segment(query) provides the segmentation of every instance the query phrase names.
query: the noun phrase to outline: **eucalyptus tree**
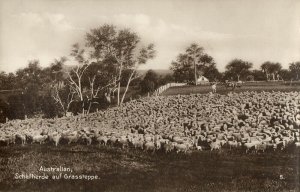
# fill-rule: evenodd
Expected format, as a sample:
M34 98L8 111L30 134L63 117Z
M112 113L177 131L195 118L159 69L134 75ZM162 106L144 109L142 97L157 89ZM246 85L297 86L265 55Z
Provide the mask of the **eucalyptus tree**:
M199 66L202 62L201 63L201 58L203 55L203 51L204 51L203 47L201 47L197 44L194 43L190 45L186 50L187 55L191 58L191 61L193 65L194 71L194 77L195 85L197 85L197 78L198 80L197 73L197 66Z
M252 68L253 64L249 62L241 60L242 59L233 59L233 60L229 62L226 66L226 70L225 73L227 73L231 75L231 76L235 76L237 77L237 81L240 81L240 77L242 76L246 76L246 75L250 74L250 69Z
M122 29L118 30L115 26L111 25L104 25L97 28L91 29L89 33L86 34L86 45L92 49L91 53L91 57L98 62L108 59L113 60L112 64L116 69L113 79L115 79L116 86L117 92L117 104L121 105L123 102L129 86L133 79L138 78L137 71L139 66L146 63L149 59L153 59L155 55L154 45L150 44L146 46L140 46L140 37L134 32L128 29ZM122 97L121 96L121 78L123 73L125 69L130 69L131 73L127 81L126 87Z
M184 53L180 53L177 57L175 61L172 61L170 69L173 70L175 79L177 81L194 81L197 86L197 82L198 76L199 74L203 75L205 74L209 76L211 76L211 74L215 74L219 72L218 71L215 66L214 58L204 52L204 48L199 46L198 44L191 44L185 51ZM209 70L212 69L214 70Z
M290 63L289 68L289 69L291 72L295 80L299 80L300 74L300 63L299 61L297 62Z
M281 71L282 67L280 63L276 63L268 61L264 62L261 66L262 71L263 71L266 76L266 79L269 80L275 80L279 78L278 76L280 71Z

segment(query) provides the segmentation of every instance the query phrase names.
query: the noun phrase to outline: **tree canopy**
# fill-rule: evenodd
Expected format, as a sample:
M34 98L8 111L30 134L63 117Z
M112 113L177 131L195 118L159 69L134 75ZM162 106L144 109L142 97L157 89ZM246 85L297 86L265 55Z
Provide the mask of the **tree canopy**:
M153 59L155 55L154 45L152 44L138 48L138 45L140 41L140 37L135 33L128 29L124 29L118 30L115 26L111 25L103 25L103 26L93 29L88 33L86 35L86 45L92 49L91 53L91 57L97 61L106 60L109 58L112 63L116 68L116 74L114 74L114 78L116 83L117 91L117 101L118 105L122 104L126 93L127 93L128 87L133 79L137 78L137 74L136 72L139 65L145 64L149 59ZM123 72L128 69L132 70L129 76L124 94L121 99L120 93L121 85L121 80Z
M152 70L148 70L145 76L141 82L140 84L142 93L144 93L153 92L157 87L158 89L159 83L159 78L158 74L154 71Z
M261 68L263 72L266 76L266 80L274 80L279 79L279 73L282 68L281 64L280 63L276 63L268 61L264 62L261 66Z
M177 56L176 61L172 61L171 66L171 70L173 70L175 80L179 82L189 82L193 81L196 85L197 84L197 80L199 75L204 75L208 77L212 80L214 80L219 77L219 72L217 68L216 67L213 57L212 57L204 52L204 48L199 46L198 44L192 44L186 49L185 53L181 53Z
M241 60L242 59L235 59L231 61L226 65L226 69L225 73L226 73L233 77L236 77L236 80L239 81L241 76L245 76L246 77L249 73L250 75L250 69L251 69L253 64L249 62Z
M289 68L290 72L291 70L292 78L295 80L299 80L300 76L300 63L299 61L297 62L290 63Z

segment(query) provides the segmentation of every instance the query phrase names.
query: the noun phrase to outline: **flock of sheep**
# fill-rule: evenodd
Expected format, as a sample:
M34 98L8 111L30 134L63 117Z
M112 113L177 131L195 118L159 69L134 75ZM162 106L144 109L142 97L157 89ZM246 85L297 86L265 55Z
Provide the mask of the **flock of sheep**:
M60 145L67 145L72 143L88 145L97 144L107 146L114 146L124 148L133 148L153 152L158 151L184 153L194 150L219 150L224 148L233 149L244 149L246 153L251 152L261 152L277 150L282 150L288 146L300 147L300 92L245 92L241 93L230 93L226 95L212 94L195 94L187 95L148 97L124 103L121 107L115 107L84 116L65 117L56 119L38 119L14 120L0 125L0 146L16 144L24 145L32 143Z

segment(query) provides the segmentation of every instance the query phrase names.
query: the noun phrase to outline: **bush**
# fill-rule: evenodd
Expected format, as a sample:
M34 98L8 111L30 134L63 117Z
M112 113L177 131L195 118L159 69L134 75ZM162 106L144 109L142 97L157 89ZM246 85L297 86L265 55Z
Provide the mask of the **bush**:
M159 78L157 74L158 73L156 73L152 70L148 70L144 78L141 82L140 85L141 91L143 94L147 94L146 93L155 91L156 87L157 89L159 85Z

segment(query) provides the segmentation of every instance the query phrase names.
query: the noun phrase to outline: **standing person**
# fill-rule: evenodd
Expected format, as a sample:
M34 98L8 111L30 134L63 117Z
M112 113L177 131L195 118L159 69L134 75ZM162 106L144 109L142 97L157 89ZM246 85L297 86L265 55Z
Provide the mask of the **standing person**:
M216 93L216 84L215 82L212 86L212 92L215 93Z

